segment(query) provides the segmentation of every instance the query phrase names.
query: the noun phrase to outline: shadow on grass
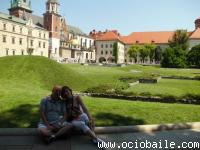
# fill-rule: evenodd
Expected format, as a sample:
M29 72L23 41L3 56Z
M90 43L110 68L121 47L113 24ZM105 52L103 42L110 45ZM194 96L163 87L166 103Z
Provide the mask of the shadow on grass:
M0 115L0 128L28 128L37 127L37 124L39 120L39 115L38 110L39 106L38 105L24 104L16 107L7 111L2 112Z
M97 113L94 117L96 121L101 122L101 125L99 126L120 126L135 125L141 125L145 124L145 121L141 119L137 119L132 117L126 117L124 113L124 116L122 113L122 115L111 113L103 113L99 112L101 113Z

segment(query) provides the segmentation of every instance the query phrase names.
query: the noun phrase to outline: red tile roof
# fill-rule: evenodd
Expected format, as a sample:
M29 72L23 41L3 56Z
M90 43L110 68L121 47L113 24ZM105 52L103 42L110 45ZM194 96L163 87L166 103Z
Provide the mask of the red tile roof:
M106 41L117 40L123 43L128 45L135 44L149 44L153 43L158 44L168 44L169 40L171 40L173 36L174 32L175 31L169 31L151 32L134 32L127 36L120 36L120 34L115 30L110 30L112 31L99 32L91 35L93 36L95 40L102 41ZM188 35L190 39L200 39L200 28L197 28L196 30L192 32L188 32Z
M190 39L200 39L200 28L197 28L192 34L191 32Z
M144 44L148 44L152 43L159 44L164 44L168 43L168 42L172 37L174 33L175 32L168 31L170 32L164 31L160 32L134 32L128 36L123 36L122 39L125 44L133 44L137 43Z
M117 40L121 42L122 42L119 34L116 30L111 31L103 32L103 34L102 34L98 36L97 36L96 40L99 41L108 41Z

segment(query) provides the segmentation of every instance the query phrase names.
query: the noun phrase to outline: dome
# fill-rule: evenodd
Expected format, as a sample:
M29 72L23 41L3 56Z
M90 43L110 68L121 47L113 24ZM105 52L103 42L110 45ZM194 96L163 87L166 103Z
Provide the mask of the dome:
M48 0L47 3L58 3L59 5L59 0Z
M77 39L73 39L69 41L71 42L70 43L73 45L79 45L79 41Z

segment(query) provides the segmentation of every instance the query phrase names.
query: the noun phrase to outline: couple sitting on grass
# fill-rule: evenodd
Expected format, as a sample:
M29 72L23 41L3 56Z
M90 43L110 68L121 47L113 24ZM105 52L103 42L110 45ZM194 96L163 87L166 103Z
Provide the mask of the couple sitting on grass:
M80 96L74 96L71 89L70 88L66 86L62 87L58 86L55 86L52 91L52 93L50 96L43 99L42 100L40 105L40 109L41 119L38 125L38 129L40 133L44 139L46 143L50 143L54 141L58 138L65 136L69 136L71 131L75 130L76 131L80 131L87 135L91 137L91 141L95 144L101 143L104 141L96 137L94 130L94 123L87 109L82 100Z

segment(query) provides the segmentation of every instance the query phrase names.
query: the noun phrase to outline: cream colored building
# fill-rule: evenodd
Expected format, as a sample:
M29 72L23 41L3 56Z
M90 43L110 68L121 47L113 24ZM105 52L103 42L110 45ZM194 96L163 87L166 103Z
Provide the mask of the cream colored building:
M94 39L93 39L86 34L82 32L79 28L71 26L68 26L68 29L66 35L61 36L60 53L60 57L65 61L63 62L76 63L82 63L95 62L96 57L94 43Z
M22 19L9 15L2 13L0 13L0 46L1 44L0 51L0 57L14 55L34 55L48 57L49 41L49 32L46 30L34 24L32 20L30 18L26 21Z
M124 44L119 41L115 40L107 41L103 41L97 40L96 43L97 52L96 55L96 61L101 63L104 62L110 63L114 63L115 59L113 55L113 47L114 43L117 43L118 49L118 61L116 62L120 63L124 63Z
M115 61L115 57L113 55L113 47L115 43L117 43L118 53L118 58L117 63L122 64L120 63L124 63L125 59L124 61L124 44L120 39L118 34L117 31L113 30L115 31L108 31L104 32L101 36L97 37L95 41L96 51L96 62L102 63L103 62L110 63L114 63Z

